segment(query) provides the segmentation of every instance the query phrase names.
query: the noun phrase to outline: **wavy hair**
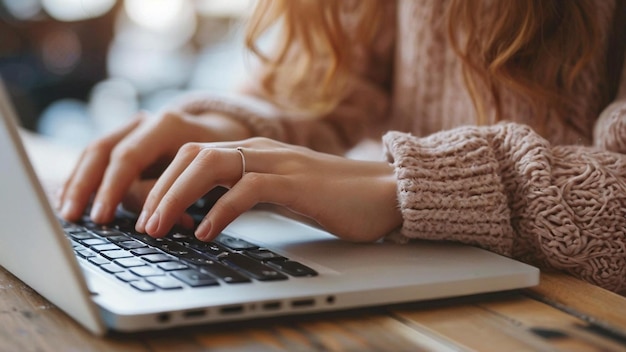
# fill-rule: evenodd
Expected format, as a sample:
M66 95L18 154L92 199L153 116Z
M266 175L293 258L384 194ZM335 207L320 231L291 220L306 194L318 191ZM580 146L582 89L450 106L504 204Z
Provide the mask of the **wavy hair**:
M520 94L536 107L543 105L555 110L562 117L576 106L574 84L581 71L590 61L599 44L599 31L592 0L563 1L559 0L495 0L491 1L471 0L450 0L447 11L448 35L451 45L462 61L465 84L475 106L479 124L486 124L485 101L490 98L496 103L496 120L500 119L500 104L499 87L504 86ZM249 22L246 37L246 45L263 63L261 85L268 97L282 106L319 115L329 111L345 97L349 89L351 70L350 64L356 47L368 48L373 43L385 2L376 0L355 1L321 0L260 0ZM259 39L277 24L282 26L276 49L269 54L263 52L257 44ZM484 96L483 91L491 96Z

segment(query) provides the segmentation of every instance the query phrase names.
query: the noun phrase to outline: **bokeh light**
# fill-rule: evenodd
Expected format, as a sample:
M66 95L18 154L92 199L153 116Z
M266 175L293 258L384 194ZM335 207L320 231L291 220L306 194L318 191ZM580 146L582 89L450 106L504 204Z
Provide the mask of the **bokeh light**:
M79 21L97 17L107 13L115 4L116 0L41 0L42 5L46 12L55 19L61 21Z
M77 66L81 58L82 52L82 47L77 34L73 31L68 29L60 28L46 33L41 44L41 53L44 65L50 72L61 75L70 72L73 68Z
M34 18L41 13L42 9L42 5L40 0L2 0L3 4L11 16L18 20L29 20Z

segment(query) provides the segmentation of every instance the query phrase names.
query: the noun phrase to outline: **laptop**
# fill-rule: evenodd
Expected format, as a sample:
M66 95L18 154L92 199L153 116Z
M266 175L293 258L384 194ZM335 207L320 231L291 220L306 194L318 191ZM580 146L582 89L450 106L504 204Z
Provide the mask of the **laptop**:
M227 227L214 243L202 243L181 229L174 231L164 239L156 240L132 230L134 219L122 215L118 223L101 226L91 223L88 218L78 223L66 223L56 216L28 158L18 132L18 124L11 104L0 81L0 195L0 265L61 309L94 334L101 335L111 331L128 332L163 329L193 324L212 323L394 304L524 288L539 284L539 270L529 265L477 248L458 244L417 241L402 245L382 241L364 244L348 243L315 226L266 209L253 209L243 214Z

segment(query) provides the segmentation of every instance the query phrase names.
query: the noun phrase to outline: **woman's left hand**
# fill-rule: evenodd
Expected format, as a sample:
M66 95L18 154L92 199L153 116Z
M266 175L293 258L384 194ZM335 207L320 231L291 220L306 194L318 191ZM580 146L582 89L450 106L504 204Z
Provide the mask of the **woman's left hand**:
M188 143L181 148L175 158L150 191L136 225L137 231L145 232L155 237L165 236L172 226L180 220L187 208L199 198L218 185L229 189L214 205L196 230L196 237L206 241L212 240L232 221L241 214L259 203L272 203L286 207L295 212L314 219L325 229L341 238L352 241L372 241L377 240L401 224L402 218L397 204L396 183L393 167L384 162L359 161L317 152L307 148L290 145L264 138L254 138L238 142L204 143Z

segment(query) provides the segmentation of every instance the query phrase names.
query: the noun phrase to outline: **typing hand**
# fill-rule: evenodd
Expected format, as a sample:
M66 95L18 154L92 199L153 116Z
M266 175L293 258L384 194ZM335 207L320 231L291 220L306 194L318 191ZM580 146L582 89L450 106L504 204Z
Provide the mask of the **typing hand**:
M217 186L222 186L229 189L214 205L196 230L196 236L202 240L212 240L235 218L258 203L271 203L284 206L295 212L313 219L326 229L342 238L353 241L370 241L378 239L401 224L401 215L397 207L396 184L393 167L384 162L358 161L318 152L302 147L289 145L264 138L254 138L239 142L207 143L189 143L182 147L176 157L158 180L148 196L136 226L136 230L157 237L164 236L196 199Z
M93 196L92 208L90 214L93 221L99 223L107 223L113 219L117 206L123 201L132 209L140 210L146 196L156 179L167 166L181 146L192 141L213 141L230 139L246 136L247 130L237 122L225 116L218 115L191 116L182 113L169 112L152 117L140 113L132 122L122 128L91 143L82 154L72 173L66 182L59 197L58 208L60 215L68 220L80 219Z

